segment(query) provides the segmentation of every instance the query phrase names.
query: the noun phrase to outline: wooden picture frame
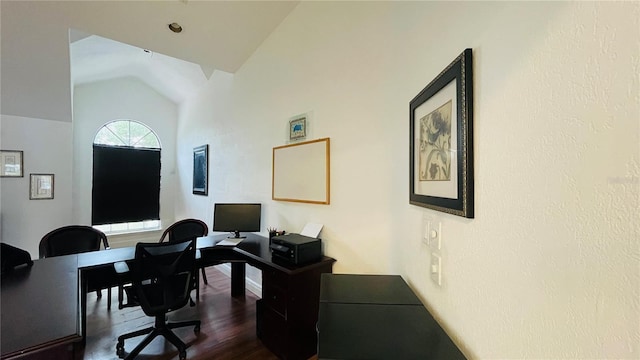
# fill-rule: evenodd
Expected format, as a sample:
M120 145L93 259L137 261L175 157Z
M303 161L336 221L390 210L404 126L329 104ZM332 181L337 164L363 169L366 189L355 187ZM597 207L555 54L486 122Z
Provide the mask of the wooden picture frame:
M200 195L208 195L208 153L209 148L208 144L196 147L193 151L193 183L192 190L193 194Z
M474 218L473 135L473 92L472 49L466 49L450 64L410 102L410 169L409 200L410 204L424 207L467 218Z
M30 185L29 200L39 200L54 199L54 174L35 174L31 173L30 176Z
M0 150L0 177L24 177L23 151L15 150Z
M286 145L273 148L272 179L272 199L275 200L328 205L330 201L330 138L319 139Z

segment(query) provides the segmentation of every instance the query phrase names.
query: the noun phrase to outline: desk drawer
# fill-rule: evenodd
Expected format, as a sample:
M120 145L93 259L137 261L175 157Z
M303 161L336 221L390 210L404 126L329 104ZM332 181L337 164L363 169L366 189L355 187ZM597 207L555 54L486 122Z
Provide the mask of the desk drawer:
M263 286L271 286L278 287L286 291L288 289L289 277L288 275L280 271L275 270L271 269L266 269L262 271Z
M263 282L263 295L262 297L265 303L266 307L271 308L282 316L286 318L287 312L287 294L286 290L276 286L270 286Z
M280 358L284 359L288 358L285 355L287 347L288 333L287 325L285 319L279 314L268 308L261 309L261 322L259 331L260 333L260 338L266 347Z

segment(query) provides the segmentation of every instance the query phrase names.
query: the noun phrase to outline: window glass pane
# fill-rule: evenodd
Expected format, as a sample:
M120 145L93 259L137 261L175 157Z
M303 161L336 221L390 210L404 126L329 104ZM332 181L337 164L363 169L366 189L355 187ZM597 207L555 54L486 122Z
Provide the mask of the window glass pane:
M114 232L120 232L128 230L128 224L126 223L120 223L116 224L111 224L111 231Z
M108 224L106 225L98 225L92 226L95 228L105 233L111 232L110 231L111 226Z
M129 141L130 137L129 132L129 121L115 121L105 125L115 136L121 140L120 143L124 145L129 145Z
M145 125L136 121L126 120L119 120L108 123L98 131L94 140L94 144L118 146L128 146L160 149L160 145L159 140L153 131Z
M94 140L94 143L97 144L109 145L120 146L124 145L121 139L114 135L107 127L103 127L97 134Z
M138 146L140 140L150 133L150 130L145 126L139 123L135 122L130 122L130 131L129 146Z
M132 223L128 223L128 230L134 231L139 230L143 230L143 222L134 222Z
M161 224L160 220L149 220L144 222L144 228L147 229L159 229L161 228Z
M131 145L135 146L150 148L160 148L159 143L157 138L152 132L148 132L143 138L139 139L137 143Z

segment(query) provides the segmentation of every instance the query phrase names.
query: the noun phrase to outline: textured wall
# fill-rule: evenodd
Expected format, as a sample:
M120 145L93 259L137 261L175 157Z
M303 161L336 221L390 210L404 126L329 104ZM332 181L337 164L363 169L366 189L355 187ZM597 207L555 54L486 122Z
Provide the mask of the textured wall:
M0 119L0 149L23 150L24 178L0 178L0 241L28 250L34 259L39 258L38 247L41 237L53 229L71 223L72 194L72 173L71 160L72 156L71 135L72 129L69 123L47 120L4 115ZM30 177L31 173L54 174L54 198L50 200L29 200Z
M207 93L186 106L179 132L179 147L190 148L206 141L212 145L211 191L208 202L256 200L265 204L263 227L275 226L296 232L309 220L325 224L322 234L325 253L336 258L336 273L401 273L470 358L497 359L640 358L640 226L638 213L640 201L640 88L639 79L640 3L556 2L302 2L232 78L214 79ZM474 50L476 219L470 220L408 205L408 102L467 46ZM285 130L290 116L311 112L312 138L331 137L331 206L270 201L271 148L286 143ZM443 286L436 287L428 275L430 251L421 241L425 216L443 223ZM184 209L207 206L184 192Z

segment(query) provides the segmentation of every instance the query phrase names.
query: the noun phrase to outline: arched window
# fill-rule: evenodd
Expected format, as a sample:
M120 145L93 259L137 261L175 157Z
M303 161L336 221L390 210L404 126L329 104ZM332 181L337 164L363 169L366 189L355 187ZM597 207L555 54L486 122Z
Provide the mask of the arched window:
M151 129L142 123L131 120L117 120L106 124L96 134L93 144L92 225L107 233L126 232L160 228L159 200L160 196L160 157L161 151L159 139Z

